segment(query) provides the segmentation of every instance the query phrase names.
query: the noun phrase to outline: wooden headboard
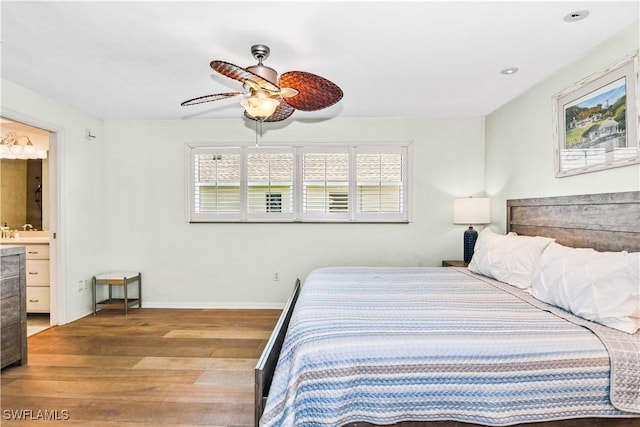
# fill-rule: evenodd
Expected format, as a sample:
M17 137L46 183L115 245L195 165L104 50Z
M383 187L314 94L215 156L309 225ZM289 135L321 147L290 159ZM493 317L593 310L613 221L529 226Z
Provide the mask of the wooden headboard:
M640 252L640 191L613 193L507 200L507 231L530 236L542 236L555 238L557 243L567 246L593 248L599 251L619 251Z

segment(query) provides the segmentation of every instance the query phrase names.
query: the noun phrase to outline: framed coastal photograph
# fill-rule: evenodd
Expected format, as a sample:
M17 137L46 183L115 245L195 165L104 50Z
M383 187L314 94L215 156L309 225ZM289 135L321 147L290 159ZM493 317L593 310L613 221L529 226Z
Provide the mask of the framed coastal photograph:
M640 150L638 138L638 99L638 55L637 53L579 82L553 96L553 113L556 177L561 177L640 163Z

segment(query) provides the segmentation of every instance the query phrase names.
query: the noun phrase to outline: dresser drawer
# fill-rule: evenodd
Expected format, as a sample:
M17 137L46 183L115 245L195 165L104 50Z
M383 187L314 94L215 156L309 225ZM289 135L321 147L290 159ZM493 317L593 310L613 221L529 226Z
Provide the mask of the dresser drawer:
M20 360L21 358L21 323L17 323L12 325L2 328L0 332L1 348L1 366L4 367Z
M3 256L0 265L0 277L5 278L7 277L18 276L20 271L20 255L10 255L8 256Z
M49 259L50 255L49 254L49 244L32 244L30 245L25 245L25 252L27 260L34 259Z
M20 276L13 276L15 277L2 278L0 282L0 298L3 299L13 296L18 296L20 291Z
M0 300L0 320L2 327L7 326L15 323L19 323L21 319L21 310L20 297L17 295Z
M48 313L50 310L50 288L47 286L28 286L26 291L27 303L27 312L32 313Z
M49 266L49 260L27 260L26 265L26 281L27 285L36 284L42 284L47 285L50 283Z

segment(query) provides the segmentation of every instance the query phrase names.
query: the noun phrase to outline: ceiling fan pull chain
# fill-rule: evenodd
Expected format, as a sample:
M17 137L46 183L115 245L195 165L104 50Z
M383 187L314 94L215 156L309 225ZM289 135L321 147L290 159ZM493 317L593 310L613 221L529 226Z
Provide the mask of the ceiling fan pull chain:
M258 124L259 120L256 120L256 125L255 123L256 129L255 128L256 141L256 148L258 148Z
M256 133L256 148L260 147L259 146L259 138L261 139L263 135L263 125L264 119L257 119L255 120L256 124L255 123L256 129L255 128Z

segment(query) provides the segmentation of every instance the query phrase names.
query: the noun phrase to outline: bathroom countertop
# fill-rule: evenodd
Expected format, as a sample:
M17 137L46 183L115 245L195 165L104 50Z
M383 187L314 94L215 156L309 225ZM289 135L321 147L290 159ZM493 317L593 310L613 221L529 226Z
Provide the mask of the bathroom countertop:
M17 238L12 238L0 239L0 245L17 245L40 244L49 244L50 242L49 237L21 237Z
M17 237L8 238L4 238L0 239L0 245L17 245L40 244L50 244L50 231L30 231L17 231L11 232L17 234Z

